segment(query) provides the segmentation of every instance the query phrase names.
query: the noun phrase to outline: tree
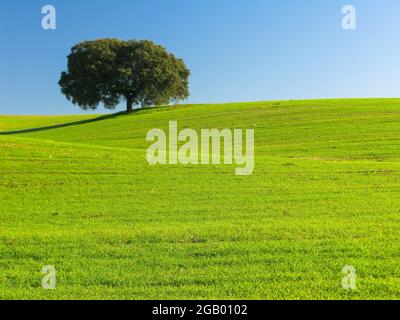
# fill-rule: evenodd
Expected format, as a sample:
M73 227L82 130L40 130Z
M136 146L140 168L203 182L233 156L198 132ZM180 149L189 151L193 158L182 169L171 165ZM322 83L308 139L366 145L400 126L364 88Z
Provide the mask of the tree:
M133 111L133 105L142 107L166 104L184 99L189 96L189 80L190 72L181 58L177 59L174 55L167 52L165 48L147 40L139 41L135 40L125 41L114 39L101 39L79 43L73 47L68 57L68 70L62 73L59 83L62 93L74 104L85 110L95 110L101 102L108 109L114 109L123 99L126 103L127 112Z

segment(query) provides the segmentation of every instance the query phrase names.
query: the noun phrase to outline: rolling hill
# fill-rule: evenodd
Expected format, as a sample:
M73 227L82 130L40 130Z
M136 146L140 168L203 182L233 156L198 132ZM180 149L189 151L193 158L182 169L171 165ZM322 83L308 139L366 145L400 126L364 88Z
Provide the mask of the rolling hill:
M340 99L332 100L277 101L212 105L190 105L142 110L131 114L35 117L0 116L0 299L262 299L391 299L400 298L400 161L400 99ZM167 129L169 120L177 120L180 128L239 128L255 130L255 170L252 176L234 176L231 165L181 165L149 166L146 160L146 133L153 128ZM51 264L57 269L57 286L55 290L42 290L42 268ZM342 288L342 267L352 265L357 270L357 290L349 291Z

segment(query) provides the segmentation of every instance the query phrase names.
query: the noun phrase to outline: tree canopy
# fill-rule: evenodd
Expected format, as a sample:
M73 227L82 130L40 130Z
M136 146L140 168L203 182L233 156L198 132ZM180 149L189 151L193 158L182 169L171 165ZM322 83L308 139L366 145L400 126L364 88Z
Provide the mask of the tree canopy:
M70 101L84 110L95 110L102 102L105 108L114 109L121 101L125 101L128 112L133 110L133 105L142 107L166 104L184 99L189 96L189 80L190 72L182 59L178 59L172 54L167 52L165 48L147 40L140 41L136 40L125 41L116 39L100 39L80 43L73 47L68 57L68 66L67 71L62 72L59 83L62 92Z

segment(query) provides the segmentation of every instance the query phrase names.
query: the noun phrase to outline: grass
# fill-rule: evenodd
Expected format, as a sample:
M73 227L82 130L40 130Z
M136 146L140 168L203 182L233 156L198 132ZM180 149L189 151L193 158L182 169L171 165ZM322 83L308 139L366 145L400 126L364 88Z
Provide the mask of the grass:
M34 128L47 126L47 127L59 125L76 121L86 121L92 119L98 118L100 116L92 115L83 115L77 116L73 115L69 116L15 116L9 115L5 116L0 115L0 132L11 132L19 130L29 129Z
M0 117L0 129L9 133L0 135L0 299L318 299L400 299L400 293L400 188L400 100L392 99L349 100L286 101L186 106L145 110L128 115L121 114L109 117L87 116L52 117ZM255 171L250 177L235 176L232 165L209 166L149 166L146 161L146 132L153 128L167 129L169 120L177 120L179 128L255 128ZM342 267L353 264L357 271L357 290L347 291L341 287ZM53 264L57 270L57 289L45 290L41 288L42 268Z

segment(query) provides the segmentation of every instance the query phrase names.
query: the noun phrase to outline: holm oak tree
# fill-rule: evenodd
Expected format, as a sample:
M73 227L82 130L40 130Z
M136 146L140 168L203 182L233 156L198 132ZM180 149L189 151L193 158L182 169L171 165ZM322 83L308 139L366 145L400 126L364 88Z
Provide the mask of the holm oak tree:
M68 57L68 66L67 71L62 72L59 83L62 93L72 102L84 110L95 110L101 102L105 108L114 109L121 101L125 101L128 112L132 111L134 105L143 107L166 104L184 99L189 96L189 81L190 71L182 60L167 52L165 48L147 40L138 41L136 40L124 41L116 39L100 39L80 43L73 47Z

